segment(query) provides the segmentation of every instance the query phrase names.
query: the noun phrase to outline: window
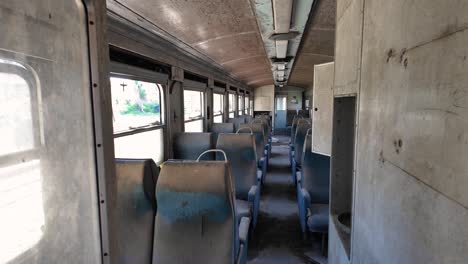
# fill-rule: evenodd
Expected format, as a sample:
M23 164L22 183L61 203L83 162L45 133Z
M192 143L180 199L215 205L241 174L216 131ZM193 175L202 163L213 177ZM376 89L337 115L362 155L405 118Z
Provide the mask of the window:
M115 154L115 158L151 158L159 165L164 159L163 119L162 104L162 85L152 82L142 81L134 78L110 77L111 87L112 99Z
M235 94L231 93L229 93L229 118L234 118L235 116L235 109L236 111L235 102Z
M1 72L4 65L9 64L10 68L17 68L14 62L0 59L0 133L2 137L0 152L0 218L2 223L0 227L0 247L3 251L0 255L0 263L8 262L37 244L43 235L44 219L44 210L39 151L41 143L37 113L38 113L36 93L21 73L25 68L5 72Z
M199 91L184 90L184 112L185 128L185 132L204 132L204 93Z
M238 113L239 115L243 115L244 111L244 96L240 95L238 97Z
M213 96L213 111L214 123L221 123L223 122L224 102L224 95L222 94L214 93Z
M245 115L249 115L249 97L247 96L245 96L244 101L244 111Z
M250 115L253 116L254 112L253 114L254 108L254 102L251 98L250 101L250 106L249 111L250 109Z

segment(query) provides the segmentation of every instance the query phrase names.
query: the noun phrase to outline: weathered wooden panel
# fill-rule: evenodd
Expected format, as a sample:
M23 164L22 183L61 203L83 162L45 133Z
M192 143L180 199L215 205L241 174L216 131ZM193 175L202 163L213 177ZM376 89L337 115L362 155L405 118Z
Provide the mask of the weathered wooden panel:
M312 135L312 151L318 153L331 156L332 132L333 97L334 63L325 63L327 64L315 65L314 70L313 110Z

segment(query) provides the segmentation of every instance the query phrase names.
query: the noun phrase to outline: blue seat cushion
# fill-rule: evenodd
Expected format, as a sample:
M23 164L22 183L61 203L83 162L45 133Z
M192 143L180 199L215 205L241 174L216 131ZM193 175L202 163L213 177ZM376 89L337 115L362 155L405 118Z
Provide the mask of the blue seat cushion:
M309 210L309 214L307 222L307 225L309 229L309 231L314 232L319 232L324 233L328 232L329 216L329 205L327 204L311 204Z

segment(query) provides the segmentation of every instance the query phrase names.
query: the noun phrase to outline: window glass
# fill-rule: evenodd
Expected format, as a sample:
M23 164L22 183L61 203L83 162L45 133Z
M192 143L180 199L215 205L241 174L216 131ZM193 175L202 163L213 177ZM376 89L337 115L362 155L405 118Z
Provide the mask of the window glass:
M32 149L34 146L33 125L32 121L31 104L30 88L26 81L18 75L9 73L0 73L0 82L1 86L0 93L0 135L2 135L2 142L0 150L0 155Z
M250 106L249 111L250 109L250 115L253 116L254 106L254 101L252 100L250 100Z
M17 161L14 165L0 166L0 217L1 221L0 230L0 247L3 251L0 255L0 263L7 262L35 245L43 237L44 214L40 168L40 164L37 154L30 160ZM14 158L14 152L27 151L34 153L35 146L33 116L32 99L31 92L33 88L29 86L25 79L17 74L0 72L0 133L2 137L0 156Z
M244 109L244 113L247 115L249 115L249 98L247 95L244 99L244 107L245 105Z
M204 123L202 119L200 119L198 120L190 121L185 123L184 131L187 132L203 132L204 130Z
M223 119L224 105L224 95L215 93L213 95L213 113L214 119L212 120L216 123L222 123Z
M163 117L162 85L152 82L148 82L134 79L115 77L111 77L112 102L114 121L114 134L118 134L114 138L115 158L136 158L140 159L151 158L158 164L162 163L164 156L164 128L157 126L163 124ZM131 130L131 134L120 134L125 133Z
M235 110L235 94L229 93L229 106L228 104L229 109L229 113L234 112Z
M203 116L203 92L187 90L184 90L184 113L185 121L202 118Z
M120 137L114 138L115 154L115 158L132 158L143 159L150 158L154 160L156 164L160 165L163 161L164 157L164 140L163 136L164 134L163 129L156 129L154 130L146 131L141 133Z
M213 118L214 123L223 123L223 116L221 115L217 115L219 116L214 116L214 120Z
M204 132L204 110L203 112L204 106L204 94L203 92L188 90L184 90L184 116L185 120L184 131L187 132Z
M243 115L244 109L244 97L240 95L238 97L238 113L239 115Z
M110 78L111 84L112 100L114 128L114 132L120 132L146 126L162 124L161 103L161 85L154 83L124 78L112 77Z

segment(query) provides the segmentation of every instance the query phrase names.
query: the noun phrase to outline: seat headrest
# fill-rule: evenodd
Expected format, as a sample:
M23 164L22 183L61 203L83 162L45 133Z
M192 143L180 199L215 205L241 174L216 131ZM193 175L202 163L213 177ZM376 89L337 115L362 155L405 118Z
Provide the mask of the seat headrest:
M238 242L237 222L235 212L235 201L233 185L228 167L228 163L224 161L167 161L162 166L158 184L156 190L156 196L158 200L158 210L155 223L154 238L153 263L233 263Z
M165 162L162 166L158 184L156 190L156 195L158 202L158 214L169 222L190 220L190 218L202 216L209 220L216 221L222 221L232 213L232 207L231 202L233 195L233 189L229 173L228 163L221 161L172 161Z

